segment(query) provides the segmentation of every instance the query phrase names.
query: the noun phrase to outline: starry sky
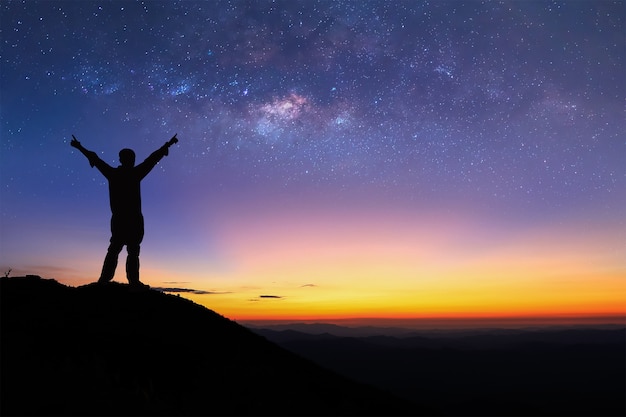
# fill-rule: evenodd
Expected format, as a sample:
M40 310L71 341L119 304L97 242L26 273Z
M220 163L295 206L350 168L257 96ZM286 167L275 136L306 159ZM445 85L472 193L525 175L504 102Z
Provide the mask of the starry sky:
M625 1L421 1L396 0L214 1L3 1L0 7L1 214L0 273L12 275L36 274L74 286L96 281L108 245L110 214L106 181L70 143L72 134L109 164L117 166L119 149L134 148L139 163L176 133L180 141L141 184L146 231L141 254L141 280L153 287L188 297L232 319L317 319L373 317L622 316L626 315L626 153L624 103L626 96ZM124 283L123 251L115 280Z

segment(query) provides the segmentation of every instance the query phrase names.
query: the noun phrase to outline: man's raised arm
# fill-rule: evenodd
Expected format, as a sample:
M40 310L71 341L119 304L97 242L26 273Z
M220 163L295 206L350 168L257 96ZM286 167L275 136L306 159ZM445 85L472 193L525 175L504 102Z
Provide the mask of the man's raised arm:
M177 133L171 139L158 149L155 151L139 165L140 169L140 178L145 177L163 157L168 155L170 146L178 142Z
M96 153L92 151L90 151L83 147L81 143L76 139L74 135L72 135L72 139L70 143L71 146L77 149L88 159L91 166L92 168L96 164L98 157Z
M88 159L91 167L95 167L108 179L114 169L100 158L98 156L94 151L90 151L83 147L81 143L72 134L72 140L70 144L71 146L76 148L82 152Z

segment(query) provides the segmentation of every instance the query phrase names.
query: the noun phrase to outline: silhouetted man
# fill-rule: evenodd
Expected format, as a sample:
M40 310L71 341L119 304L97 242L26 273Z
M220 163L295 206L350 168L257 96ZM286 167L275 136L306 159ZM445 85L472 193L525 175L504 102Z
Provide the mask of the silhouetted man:
M139 281L139 257L140 247L144 234L144 223L141 206L140 182L168 152L169 147L178 141L175 135L159 149L154 152L143 162L135 167L135 152L130 149L122 149L119 153L120 166L115 169L99 158L95 152L87 150L72 134L71 146L76 148L88 158L91 167L95 166L108 180L109 188L110 207L112 212L110 242L98 283L107 283L113 279L117 265L119 253L125 245L127 249L126 272L129 283L135 287L149 287Z

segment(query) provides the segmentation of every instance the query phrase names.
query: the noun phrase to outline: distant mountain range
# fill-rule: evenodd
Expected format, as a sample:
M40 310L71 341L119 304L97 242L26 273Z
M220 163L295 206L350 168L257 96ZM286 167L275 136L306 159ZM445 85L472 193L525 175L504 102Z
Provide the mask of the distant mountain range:
M403 328L384 328L368 326L360 327L347 327L322 323L291 323L264 327L251 325L246 326L256 333L278 343L283 343L296 340L329 340L341 338L358 338L372 344L392 347L415 348L492 349L498 347L518 347L524 345L539 345L544 344L567 345L578 344L585 345L618 344L625 340L626 326L611 325L588 327L581 326L514 329L493 328L465 329L439 331L427 330L421 331Z
M332 336L349 337L390 336L400 338L406 338L414 336L433 338L456 338L468 336L493 335L497 334L501 335L532 334L539 335L556 331L583 330L593 329L600 330L617 330L626 328L626 317L622 317L616 325L615 318L611 317L611 322L602 324L598 323L592 324L560 324L533 325L529 324L522 326L518 324L509 328L505 322L498 325L483 325L476 323L481 327L463 325L455 326L448 323L443 327L437 327L415 328L402 326L402 321L394 326L362 326L354 325L348 326L319 322L290 322L286 321L271 324L255 321L243 321L239 323L253 330L261 329L279 331L289 330L304 334L319 335L327 334Z
M392 329L398 336L373 335L377 331L387 332L391 329L345 328L335 325L298 323L269 329L253 328L255 332L291 351L353 379L380 387L402 397L432 406L445 415L504 416L517 415L532 416L624 416L626 412L626 330L622 327L524 330L486 329L438 333Z
M0 414L5 415L433 415L437 411L364 383L355 382L276 345L246 328L186 299L152 290L133 291L128 285L113 283L103 286L92 284L75 288L35 276L0 278L1 334L1 393Z

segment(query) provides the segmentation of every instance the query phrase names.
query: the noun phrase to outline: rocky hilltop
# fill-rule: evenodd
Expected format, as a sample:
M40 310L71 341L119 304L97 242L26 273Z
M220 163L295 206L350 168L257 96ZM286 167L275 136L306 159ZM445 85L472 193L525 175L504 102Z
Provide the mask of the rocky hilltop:
M0 278L1 314L1 414L9 415L411 415L432 413L386 392L349 380L281 348L244 327L186 299L152 290L134 291L127 285L114 283L103 286L92 284L73 288L37 276Z

